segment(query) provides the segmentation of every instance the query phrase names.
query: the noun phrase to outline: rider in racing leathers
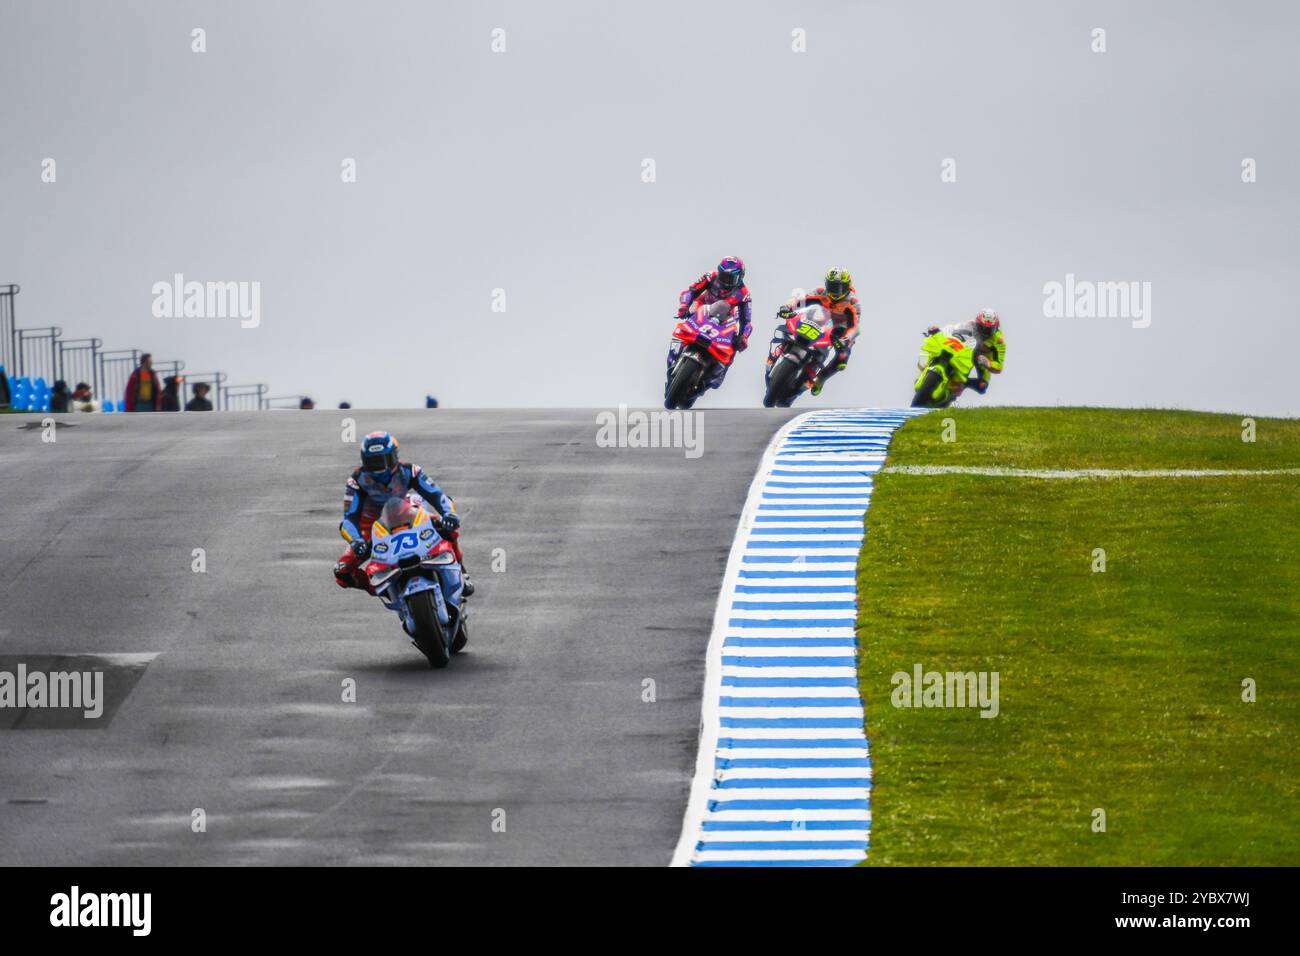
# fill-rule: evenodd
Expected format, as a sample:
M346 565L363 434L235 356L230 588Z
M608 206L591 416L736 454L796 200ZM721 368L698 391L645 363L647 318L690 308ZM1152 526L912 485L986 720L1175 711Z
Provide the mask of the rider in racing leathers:
M752 299L744 282L745 268L742 260L734 255L722 259L715 271L703 275L680 293L676 320L681 321L689 315L693 306L698 303L709 305L723 300L738 308L739 332L733 339L733 345L737 354L746 350L752 327ZM725 377L728 367L719 365L705 384L705 388L719 388ZM675 338L668 356L668 367L670 373L680 351L680 344ZM665 382L665 398L669 383Z
M861 308L853 287L851 275L845 270L833 268L827 272L823 285L801 299L792 299L778 310L778 318L782 323L796 310L809 304L819 304L829 311L835 325L832 342L835 353L831 361L806 383L814 396L819 395L828 379L846 368L859 332ZM779 327L771 345L767 362L769 370L775 359L775 346L783 340Z
M386 431L367 434L361 444L361 467L354 471L347 481L340 532L349 545L333 568L339 587L363 589L373 594L361 566L370 554L370 528L390 497L404 497L412 490L429 503L440 518L442 526L439 530L451 544L462 570L463 592L467 598L475 590L465 570L459 543L460 518L455 512L453 502L418 465L398 460L398 442Z
M965 382L963 387L969 387L981 394L987 393L992 375L1003 372L1006 348L1005 338L1000 328L1000 316L995 310L985 308L973 320L944 327L932 326L924 333L927 337L941 331L949 335L961 334L976 341L974 353L974 368L976 375Z

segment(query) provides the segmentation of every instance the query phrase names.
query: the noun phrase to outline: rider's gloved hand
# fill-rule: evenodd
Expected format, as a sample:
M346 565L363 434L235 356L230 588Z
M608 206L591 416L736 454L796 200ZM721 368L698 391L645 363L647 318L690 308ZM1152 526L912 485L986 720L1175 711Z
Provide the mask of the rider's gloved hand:
M443 529L449 532L456 531L460 526L461 522L459 516L453 512L449 512L441 517L440 523Z
M356 556L359 561L367 560L371 552L371 548L368 542L359 540L355 540L349 543L349 548Z
M745 351L748 346L748 341L744 338L740 338L735 341L734 346L735 350L737 353Z

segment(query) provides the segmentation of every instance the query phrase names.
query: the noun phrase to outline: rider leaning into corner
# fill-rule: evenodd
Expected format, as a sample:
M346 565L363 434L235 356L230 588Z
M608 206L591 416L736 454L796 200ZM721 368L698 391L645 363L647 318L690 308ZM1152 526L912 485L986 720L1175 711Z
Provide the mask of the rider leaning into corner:
M819 395L828 379L846 368L855 342L858 336L861 310L849 271L833 268L827 272L823 285L804 297L792 299L778 310L778 317L783 323L796 310L810 304L819 304L830 313L836 327L831 338L835 352L833 359L806 383L814 396ZM769 370L777 356L776 347L782 340L780 328L770 346L767 364Z
M943 327L932 326L924 333L927 337L941 331L946 335L973 339L976 343L974 354L974 367L975 375L963 384L982 394L987 392L992 375L1003 372L1006 349L1006 342L1000 327L1000 317L996 310L985 308L972 320Z
M736 353L743 352L747 347L752 328L752 299L744 282L745 270L743 262L739 257L729 256L721 260L716 270L702 276L681 292L675 319L680 321L686 318L696 304L710 305L723 300L738 308L739 332L732 340ZM718 366L706 384L706 388L718 388L722 383L728 369L724 366ZM675 341L668 358L668 369L672 370L680 344Z
M388 500L415 492L428 503L439 516L442 526L439 530L451 544L461 568L464 596L472 595L474 588L466 572L458 538L460 522L452 501L418 465L398 460L398 443L388 432L380 431L367 434L361 444L361 467L354 471L347 481L340 532L349 545L334 567L335 580L341 588L360 588L374 594L361 566L370 554L370 529Z

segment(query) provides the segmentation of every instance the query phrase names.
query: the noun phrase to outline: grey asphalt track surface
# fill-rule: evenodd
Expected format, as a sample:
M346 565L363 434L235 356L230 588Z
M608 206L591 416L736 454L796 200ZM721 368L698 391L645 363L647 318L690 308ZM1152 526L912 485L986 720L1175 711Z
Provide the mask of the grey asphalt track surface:
M694 767L705 654L717 592L748 485L770 436L798 410L703 410L703 455L692 461L679 449L609 449L596 446L596 411L352 411L66 416L53 444L21 426L41 416L0 415L0 668L70 655L154 654L110 713L95 727L0 719L0 864L410 864L665 865L676 842ZM469 648L444 671L432 671L377 599L333 584L343 486L358 451L340 437L343 415L354 416L358 435L386 427L399 437L404 458L423 464L456 500L465 522L464 549L476 585ZM206 551L206 573L191 570L195 547ZM347 678L356 680L356 703L341 700ZM192 813L203 809L207 832L192 832ZM504 551L505 572L491 571L493 548ZM645 680L654 680L656 702L642 702Z

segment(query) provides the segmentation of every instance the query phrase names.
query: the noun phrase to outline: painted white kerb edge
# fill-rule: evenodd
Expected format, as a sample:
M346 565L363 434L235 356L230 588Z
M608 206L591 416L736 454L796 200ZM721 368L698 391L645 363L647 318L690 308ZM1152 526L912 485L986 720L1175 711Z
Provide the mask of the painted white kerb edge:
M855 604L854 576L872 478L881 469L892 433L903 421L925 410L885 409L822 409L798 415L776 432L763 454L742 510L725 571L707 651L696 768L672 865L849 865L865 857L869 828L869 755L856 676L853 613L842 604ZM725 677L751 660L774 678L801 676L780 688L781 680L742 684L740 676ZM802 591L822 593L831 582L840 598L806 597L777 585L819 585ZM806 738L805 750L790 752L772 739L768 745L741 742L774 738ZM729 723L726 752L719 750L724 722L735 721L739 714L772 722ZM754 808L718 810L714 800L745 803ZM740 746L743 771L718 769L736 757ZM784 770L778 760L752 760L756 756L795 760ZM743 788L724 795L718 781ZM806 800L819 809L792 809ZM789 830L773 825L798 820ZM854 805L821 810L831 803ZM744 705L752 697L773 698ZM770 658L789 658L789 667ZM804 654L810 663L795 666ZM833 611L846 617L826 618Z

